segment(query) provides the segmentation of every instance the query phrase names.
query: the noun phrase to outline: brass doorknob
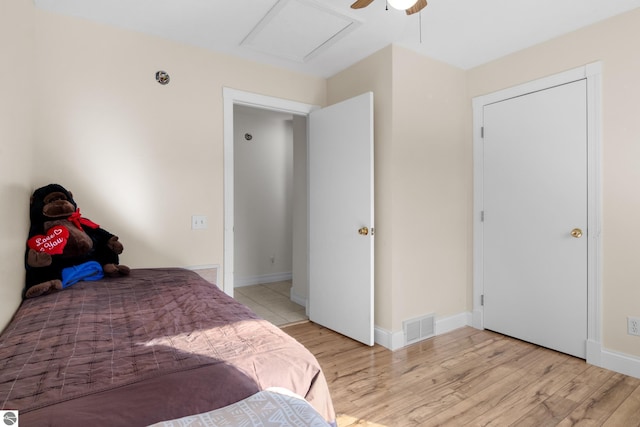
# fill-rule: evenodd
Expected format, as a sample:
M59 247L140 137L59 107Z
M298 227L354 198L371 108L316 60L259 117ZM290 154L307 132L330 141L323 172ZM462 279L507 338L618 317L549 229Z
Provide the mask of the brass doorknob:
M573 229L570 234L572 235L571 236L575 238L579 238L582 237L583 233L581 229L577 228Z
M369 234L369 230L368 227L364 226L363 225L358 231L359 234L365 236Z

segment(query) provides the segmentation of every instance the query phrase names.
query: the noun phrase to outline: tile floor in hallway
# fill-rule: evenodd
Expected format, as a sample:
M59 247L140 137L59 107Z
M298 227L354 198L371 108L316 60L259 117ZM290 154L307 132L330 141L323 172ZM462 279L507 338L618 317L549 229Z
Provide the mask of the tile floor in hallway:
M280 326L305 320L307 320L304 307L291 301L290 297L291 281L284 281L265 284L237 287L234 290L234 295L236 299L249 307L256 313L263 318L276 325Z

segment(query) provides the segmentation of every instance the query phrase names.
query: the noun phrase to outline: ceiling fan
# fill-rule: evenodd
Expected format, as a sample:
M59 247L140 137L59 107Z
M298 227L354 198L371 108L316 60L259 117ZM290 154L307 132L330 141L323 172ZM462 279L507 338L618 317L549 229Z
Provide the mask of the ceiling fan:
M405 10L407 15L411 15L420 11L427 6L427 0L387 0L388 4L397 9L401 10ZM350 7L354 9L358 9L366 7L374 1L372 0L356 0Z

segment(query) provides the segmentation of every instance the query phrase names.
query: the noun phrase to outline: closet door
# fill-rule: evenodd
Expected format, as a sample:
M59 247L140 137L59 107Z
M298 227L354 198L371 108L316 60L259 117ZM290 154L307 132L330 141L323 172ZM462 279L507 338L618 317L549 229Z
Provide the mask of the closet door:
M484 140L484 224L484 327L505 334L582 358L586 358L587 314L587 117L586 79L486 105L483 112Z

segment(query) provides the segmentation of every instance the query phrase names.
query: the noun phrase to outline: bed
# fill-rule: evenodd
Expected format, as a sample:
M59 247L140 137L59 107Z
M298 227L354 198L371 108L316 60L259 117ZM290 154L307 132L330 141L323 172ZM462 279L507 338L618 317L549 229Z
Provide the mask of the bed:
M19 410L19 421L26 426L143 426L218 409L234 404L271 387L283 388L300 396L329 423L335 424L335 415L325 377L315 357L299 343L192 271L181 269L134 269L128 277L104 279L96 282L80 282L65 290L32 299L25 300L0 337L0 399L2 410Z

